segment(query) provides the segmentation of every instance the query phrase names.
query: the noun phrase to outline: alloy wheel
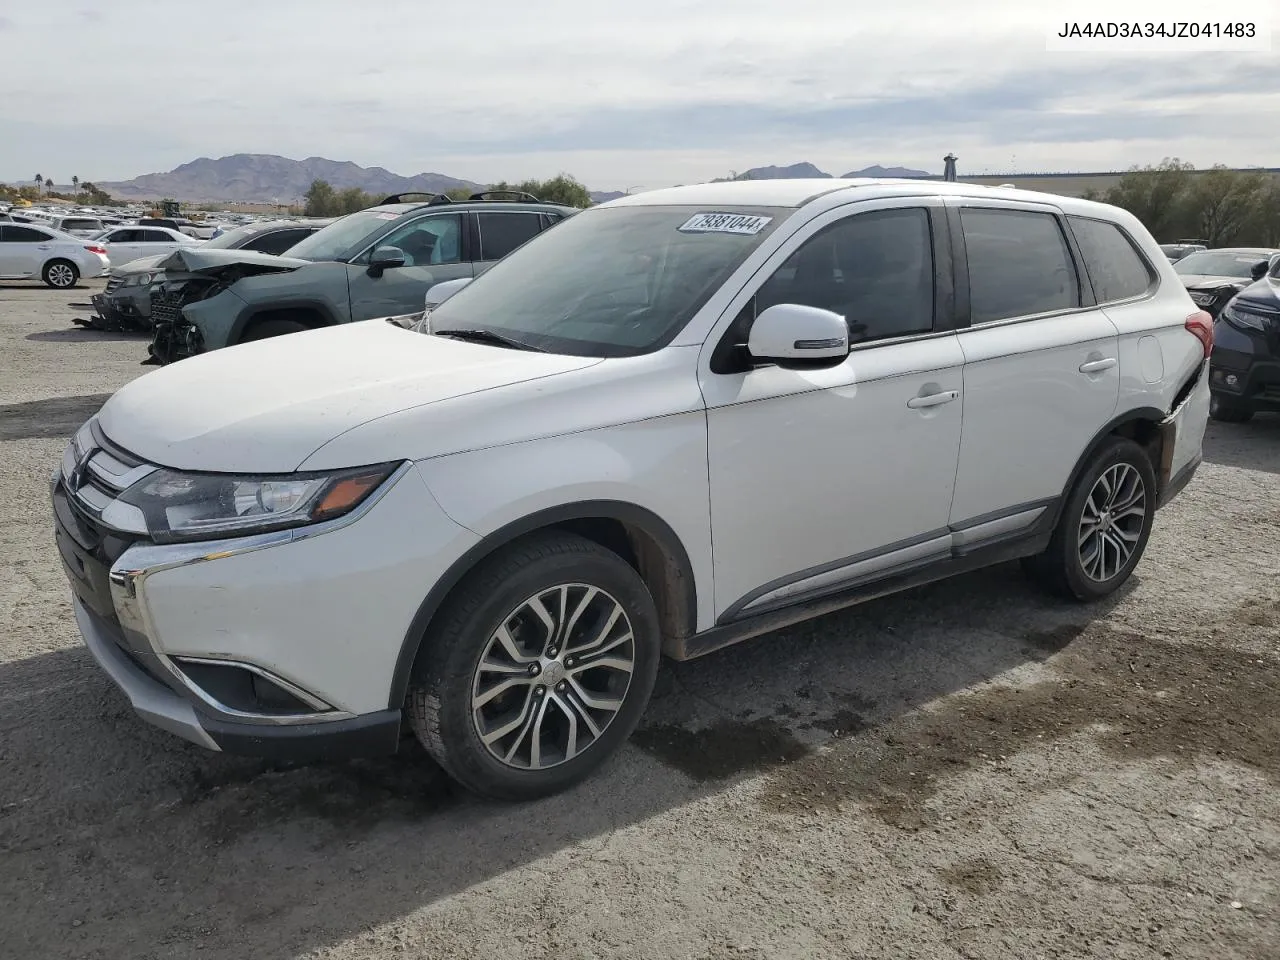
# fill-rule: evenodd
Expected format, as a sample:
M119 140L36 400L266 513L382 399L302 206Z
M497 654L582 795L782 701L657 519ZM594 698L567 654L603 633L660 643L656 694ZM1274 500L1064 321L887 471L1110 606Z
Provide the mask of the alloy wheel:
M1124 461L1108 467L1098 478L1085 501L1078 529L1078 549L1081 566L1086 576L1096 582L1105 582L1117 576L1130 560L1141 539L1147 513L1147 491L1142 476L1134 466Z
M573 583L549 587L526 599L507 615L491 635L473 677L471 711L475 730L490 755L505 765L526 770L546 769L574 759L598 740L623 706L636 664L636 646L631 622L621 604L605 590L587 584Z
M52 285L58 288L67 288L73 286L75 282L75 274L72 268L68 265L59 263L51 266L48 271L48 278Z

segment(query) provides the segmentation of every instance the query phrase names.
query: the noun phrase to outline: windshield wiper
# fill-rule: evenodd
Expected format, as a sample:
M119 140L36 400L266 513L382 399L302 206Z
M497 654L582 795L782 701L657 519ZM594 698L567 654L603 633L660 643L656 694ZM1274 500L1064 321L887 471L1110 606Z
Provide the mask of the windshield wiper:
M544 349L488 330L478 329L447 329L430 331L433 335L448 336L463 340L480 343L486 343L510 348L536 352L549 352Z

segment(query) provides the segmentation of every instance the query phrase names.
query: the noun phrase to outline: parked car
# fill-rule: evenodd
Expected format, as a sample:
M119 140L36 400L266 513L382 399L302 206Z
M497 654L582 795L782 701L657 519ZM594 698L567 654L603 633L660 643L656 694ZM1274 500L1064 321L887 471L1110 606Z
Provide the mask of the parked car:
M1171 262L1176 262L1191 253L1207 249L1206 244L1180 242L1173 244L1163 244L1159 246L1161 250Z
M1119 209L1079 199L953 183L827 179L731 182L649 191L586 210L524 245L431 310L429 336L378 319L305 332L194 358L128 383L76 434L51 485L57 533L86 646L146 720L210 749L296 758L395 752L403 720L447 773L480 794L525 799L561 789L585 776L630 736L652 691L660 654L685 659L870 597L1019 556L1037 579L1072 600L1110 596L1139 563L1157 512L1196 472L1207 413L1211 327L1138 219Z
M105 228L101 220L92 217L78 216L65 216L61 217L54 217L49 224L54 229L81 238L94 238L103 232Z
M437 282L474 276L527 240L577 211L572 208L542 202L524 193L509 201L489 192L457 204L442 196L414 194L389 197L377 206L344 217L290 249L287 257L266 257L245 251L185 250L164 263L165 281L153 287L151 311L155 332L149 352L152 362L164 363L242 342L420 309L426 290ZM409 196L429 196L428 201L408 201Z
M112 267L118 267L140 258L172 253L177 250L200 246L202 242L171 229L159 227L121 226L100 235L97 242L106 248Z
M81 278L88 279L102 275L110 267L104 246L39 225L19 223L0 223L0 279L14 280L41 279L47 285L56 289L71 289Z
M1226 303L1239 292L1266 272L1270 258L1280 251L1267 248L1219 248L1196 252L1178 260L1173 269L1180 275L1194 302L1215 317Z
M1267 274L1247 287L1228 302L1221 311L1216 324L1210 383L1212 394L1210 414L1214 419L1227 422L1245 422L1259 411L1280 411L1280 254L1271 258Z
M86 327L105 330L134 329L150 330L150 286L163 276L158 265L171 254L166 253L138 258L111 270L104 292L91 297L96 312L90 318L76 318L75 322ZM202 245L201 249L239 249L279 255L330 223L331 219L309 220L286 220L260 223L231 229Z

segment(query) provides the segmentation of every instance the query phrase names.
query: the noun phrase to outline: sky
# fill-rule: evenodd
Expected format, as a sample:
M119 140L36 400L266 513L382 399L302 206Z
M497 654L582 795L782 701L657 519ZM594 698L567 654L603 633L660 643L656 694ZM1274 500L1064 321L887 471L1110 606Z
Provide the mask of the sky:
M484 183L569 173L596 189L643 189L708 179L755 166L809 161L836 175L877 163L940 172L947 151L957 154L960 174L1112 170L1178 157L1201 165L1280 166L1280 40L1271 51L1047 51L1047 32L1068 20L1266 19L1280 30L1280 1L1117 0L1098 6L1040 0L985 0L980 4L911 0L864 4L840 0L656 0L624 6L599 0L480 0L452 5L413 0L0 0L0 180L124 180L196 159L248 152L348 160L405 174L437 172Z

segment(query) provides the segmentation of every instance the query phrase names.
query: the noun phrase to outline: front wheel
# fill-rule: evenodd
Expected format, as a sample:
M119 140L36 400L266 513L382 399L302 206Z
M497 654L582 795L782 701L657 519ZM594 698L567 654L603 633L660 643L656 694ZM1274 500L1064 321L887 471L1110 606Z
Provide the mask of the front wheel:
M1073 486L1046 551L1023 562L1026 569L1038 581L1060 595L1083 601L1098 600L1112 593L1126 581L1141 558L1152 528L1157 496L1155 472L1146 450L1130 439L1115 437L1103 446Z
M618 555L580 536L556 533L531 538L498 552L465 579L434 620L424 641L408 703L409 722L421 743L453 779L478 794L500 799L530 799L557 792L582 779L617 751L634 730L652 692L660 656L660 635L654 602L638 573Z
M1211 418L1219 422L1236 423L1246 422L1252 418L1254 411L1247 406L1235 400L1224 398L1215 393L1211 395L1209 414Z
M45 265L42 274L42 278L46 285L55 289L64 290L73 288L79 280L79 272L77 268L72 262L65 260L53 260Z

